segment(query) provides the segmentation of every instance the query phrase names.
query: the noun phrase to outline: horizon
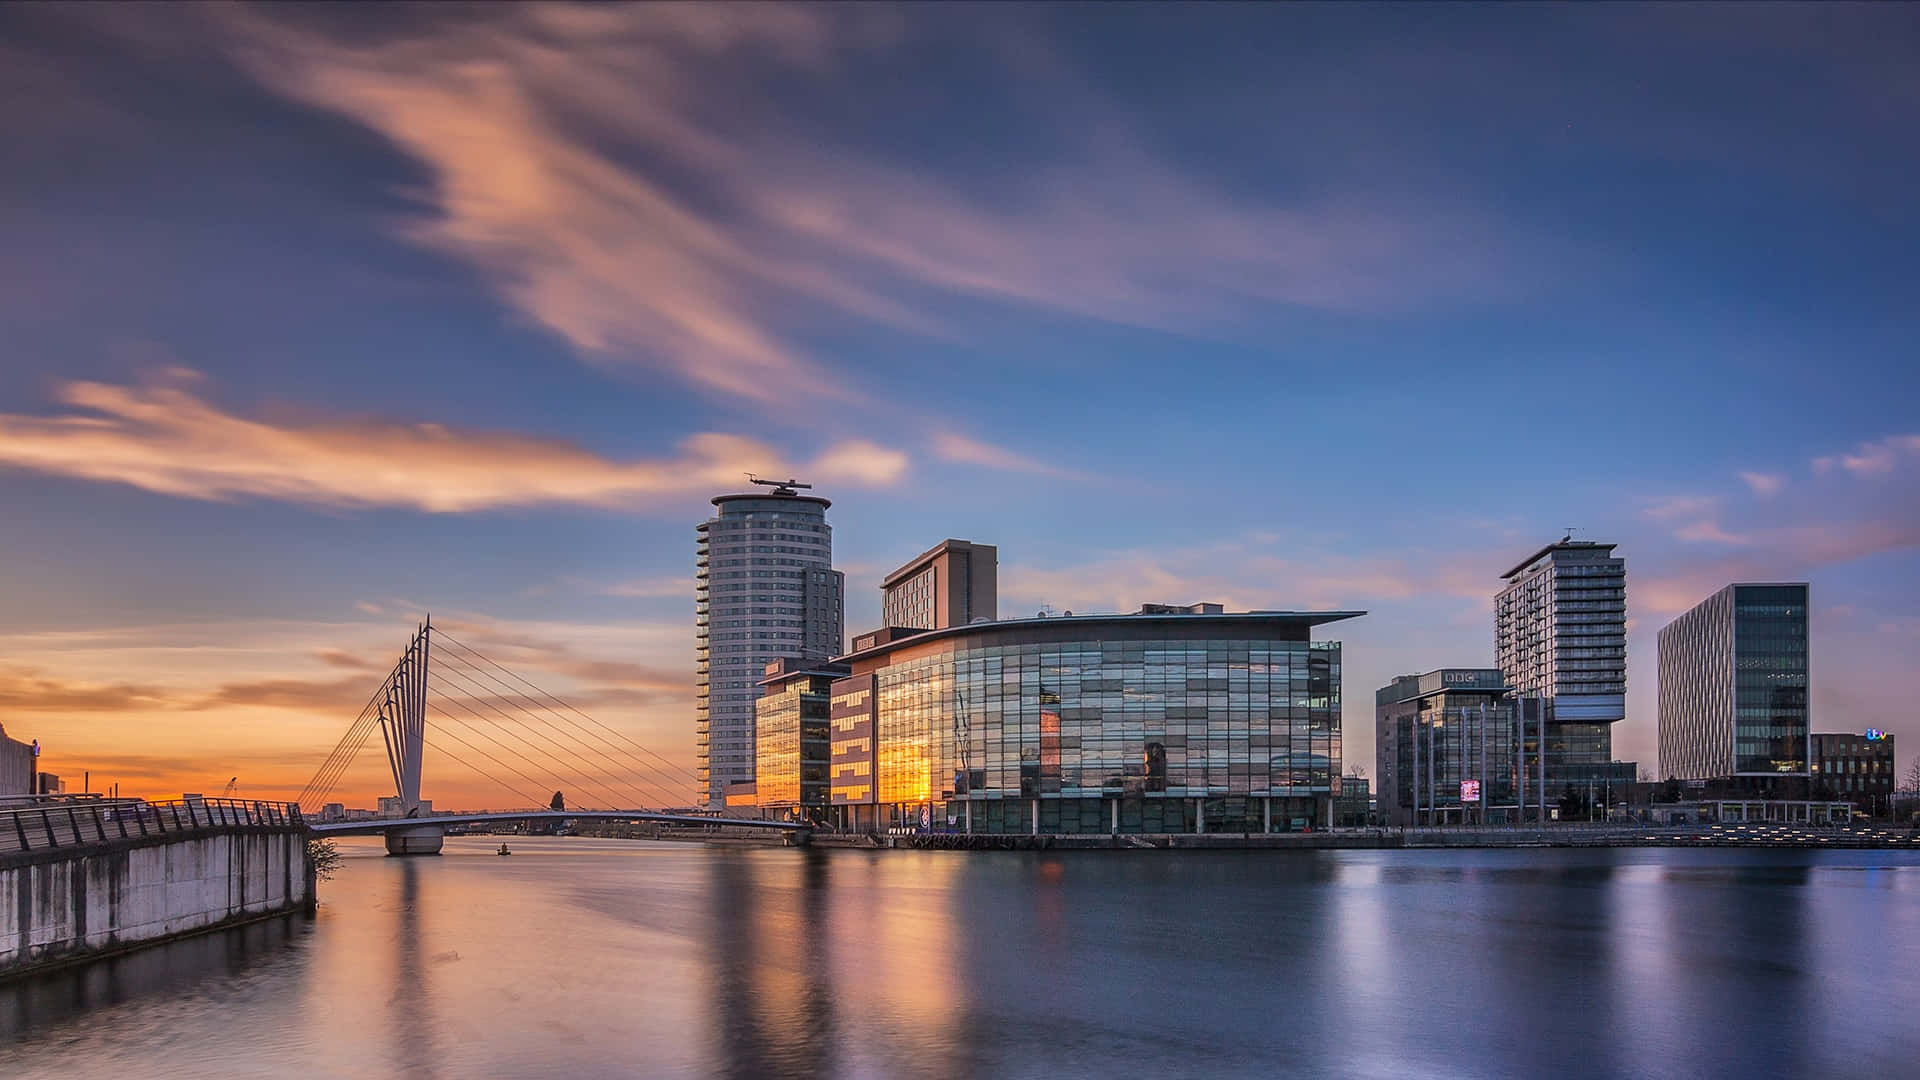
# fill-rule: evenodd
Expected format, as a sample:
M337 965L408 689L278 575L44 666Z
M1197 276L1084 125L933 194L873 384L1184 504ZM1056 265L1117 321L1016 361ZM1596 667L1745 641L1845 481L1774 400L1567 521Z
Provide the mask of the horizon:
M1214 602L1233 610L1366 610L1325 635L1343 643L1344 766L1373 771L1373 692L1400 674L1493 665L1493 598L1513 561L1563 535L1616 545L1628 577L1627 707L1613 753L1657 776L1654 636L1672 619L1730 583L1810 583L1812 731L1890 731L1920 756L1920 731L1898 690L1920 647L1920 228L1915 9L1766 5L1731 21L1693 7L902 8L558 5L495 8L136 7L0 9L0 135L15 154L0 180L0 500L0 726L43 747L43 770L131 794L293 798L326 758L424 618L677 764L634 773L694 802L694 537L710 498L753 476L794 476L833 502L834 566L848 575L844 642L880 624L880 577L948 536L998 546L1001 614ZM431 758L422 794L441 807L507 805L501 786ZM329 800L369 808L391 783L372 752Z

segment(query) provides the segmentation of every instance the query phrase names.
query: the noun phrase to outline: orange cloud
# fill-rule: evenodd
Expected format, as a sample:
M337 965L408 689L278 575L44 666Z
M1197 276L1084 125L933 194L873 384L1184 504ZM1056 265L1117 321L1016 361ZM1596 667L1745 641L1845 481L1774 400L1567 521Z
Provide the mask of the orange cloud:
M0 667L0 710L14 739L38 738L45 749L42 766L76 784L90 771L96 790L118 781L126 794L169 795L185 791L218 792L228 777L239 775L242 795L289 799L303 788L384 677L405 634L377 623L245 622L143 626L72 632L0 634L0 655L19 660ZM447 806L520 805L512 790L471 770L468 763L499 777L502 770L456 740L462 737L541 779L541 801L556 787L579 788L682 805L691 801L693 679L673 665L686 652L687 630L683 624L525 624L509 627L472 615L446 623L465 642L586 712L599 724L591 732L549 713L530 718L525 688L503 677L490 679L449 641L436 650L433 685L427 794ZM392 786L375 734L336 786L333 798L368 807ZM634 740L653 754L629 752Z
M339 507L397 506L444 514L502 507L563 504L629 509L655 498L690 494L738 484L744 471L786 472L858 486L884 486L898 479L909 465L906 454L862 440L835 443L810 462L791 464L768 445L739 436L706 432L687 438L677 459L616 462L569 443L502 432L460 431L432 423L268 421L234 415L176 386L130 387L70 381L60 386L59 399L81 411L51 418L0 414L0 466L132 486L167 495L210 500L257 497Z
M773 404L797 394L844 397L846 381L831 378L797 341L819 311L922 335L957 336L929 311L928 288L1136 325L1212 329L1268 305L1375 310L1486 289L1492 242L1472 215L1334 201L1285 205L1230 190L1147 151L1118 109L1070 86L1072 74L1009 63L1004 49L982 48L981 56L1007 64L1006 78L1041 80L1029 97L1065 142L1059 154L995 177L990 194L966 188L967 178L907 168L875 151L802 135L784 100L764 93L766 77L826 85L848 56L886 54L905 32L893 12L848 6L541 5L437 23L406 37L337 39L256 8L207 8L236 57L269 88L363 124L427 171L426 215L403 226L409 239L472 264L501 298L599 363L647 366L709 391Z

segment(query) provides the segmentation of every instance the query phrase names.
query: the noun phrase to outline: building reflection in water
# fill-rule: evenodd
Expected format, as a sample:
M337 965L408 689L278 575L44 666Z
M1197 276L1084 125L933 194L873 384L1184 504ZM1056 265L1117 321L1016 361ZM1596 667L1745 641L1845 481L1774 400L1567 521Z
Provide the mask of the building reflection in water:
M422 959L424 949L422 917L421 870L418 857L397 858L399 880L392 948L395 959L392 988L386 1011L395 1074L426 1079L437 1075L434 1032L435 1020L431 1004L429 981Z
M707 865L710 926L706 932L715 1024L712 1058L728 1077L807 1077L832 1075L835 1017L829 980L826 918L830 868L827 856L811 851L798 858L765 859L771 852L716 850Z

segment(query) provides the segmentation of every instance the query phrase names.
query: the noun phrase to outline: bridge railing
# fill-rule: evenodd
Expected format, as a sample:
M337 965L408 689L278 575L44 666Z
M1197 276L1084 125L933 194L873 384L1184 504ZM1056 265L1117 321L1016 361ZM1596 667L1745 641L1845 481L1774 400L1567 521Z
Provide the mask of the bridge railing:
M105 799L0 811L0 854L79 846L152 836L188 835L237 830L305 828L306 823L297 804L220 798L198 798L152 802L135 799Z

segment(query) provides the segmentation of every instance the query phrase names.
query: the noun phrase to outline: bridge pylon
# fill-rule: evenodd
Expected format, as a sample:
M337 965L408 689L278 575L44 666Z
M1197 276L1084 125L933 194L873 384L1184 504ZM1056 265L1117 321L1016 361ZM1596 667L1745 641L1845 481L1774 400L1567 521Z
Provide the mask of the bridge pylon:
M428 668L432 629L430 616L418 629L387 680L381 701L379 722L403 818L419 815L428 686ZM445 830L440 825L395 828L384 834L389 855L440 854Z

